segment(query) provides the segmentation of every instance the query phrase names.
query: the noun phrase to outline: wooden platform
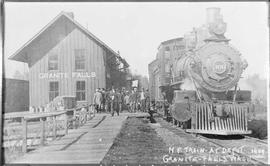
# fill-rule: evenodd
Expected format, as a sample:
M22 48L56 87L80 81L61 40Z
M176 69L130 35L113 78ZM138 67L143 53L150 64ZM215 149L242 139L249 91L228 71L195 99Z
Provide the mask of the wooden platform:
M123 123L129 117L145 117L150 115L147 113L123 113L118 116L113 117L109 114L96 114L95 118L86 123L85 125L77 129L69 130L69 133L65 136L58 140L56 140L43 147L41 147L33 151L26 154L12 163L28 164L39 164L48 163L50 164L55 163L60 164L81 163L85 164L94 163L100 163L106 154L109 149L112 145L115 138L120 131Z

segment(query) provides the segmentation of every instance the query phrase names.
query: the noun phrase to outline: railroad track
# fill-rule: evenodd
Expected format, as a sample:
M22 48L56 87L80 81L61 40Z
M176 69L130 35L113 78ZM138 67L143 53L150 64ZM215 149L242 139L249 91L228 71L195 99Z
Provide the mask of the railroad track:
M203 141L206 141L215 146L221 148L231 148L237 146L244 146L249 147L250 150L259 149L264 152L263 158L259 158L255 156L257 155L250 155L248 154L235 151L233 151L233 155L237 155L239 156L248 158L251 163L253 164L260 165L264 165L268 164L268 152L267 141L262 140L255 138L247 136L243 136L243 138L239 139L225 139L209 138L206 136L201 135L197 134L191 134L187 133L182 129L180 127L176 127L176 126L166 121L159 117L159 122L163 121L163 122L167 123L166 128L172 130L170 131L174 132L177 130L181 131L181 133L180 135L176 133L177 135L182 137L185 132L186 135L190 135L194 137Z
M268 144L267 140L263 140L256 138L248 136L244 136L245 138L259 143L267 145Z
M240 153L236 151L234 151L234 153L240 156L244 157L249 158L252 163L258 165L267 165L268 163L267 159L264 160L255 158L250 156L251 155L248 155L244 153ZM197 134L192 134L193 136L198 138L201 139L202 139L211 143L221 148L230 148L225 145L221 143L220 142L220 141L210 139L204 136ZM264 142L259 142L262 143L266 143ZM178 129L181 130L183 129ZM267 144L265 145L267 146ZM265 148L267 149L267 147Z

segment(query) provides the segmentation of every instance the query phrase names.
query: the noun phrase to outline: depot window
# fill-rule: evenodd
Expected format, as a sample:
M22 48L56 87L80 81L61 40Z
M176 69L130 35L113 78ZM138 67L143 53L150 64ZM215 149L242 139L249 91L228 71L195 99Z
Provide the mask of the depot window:
M85 81L77 81L76 84L76 100L79 101L85 101L86 99L86 89L85 84L86 86Z
M58 55L56 54L51 54L50 56L49 54L48 66L48 70L58 70Z
M59 82L55 81L51 82L49 84L49 101L51 101L56 97L59 95Z
M75 56L75 70L84 70L85 68L85 49L77 49L73 50L76 52L74 52Z

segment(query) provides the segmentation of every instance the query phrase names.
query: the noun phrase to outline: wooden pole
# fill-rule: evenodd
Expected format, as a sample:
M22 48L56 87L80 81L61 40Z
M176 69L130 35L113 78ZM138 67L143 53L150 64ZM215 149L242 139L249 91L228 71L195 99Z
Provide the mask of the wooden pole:
M26 121L23 117L22 119L22 131L23 137L22 148L22 152L25 153L27 152L27 119Z
M90 118L90 113L89 115L90 109L89 105L87 105L86 108L86 120L88 121Z
M84 107L84 123L88 122L87 121L87 109L88 108Z
M41 134L40 141L41 139L40 144L42 146L43 146L45 142L45 122L44 118L40 118L41 126Z
M92 107L90 104L88 107L88 120L90 120L92 115L91 113L92 109L91 111Z
M65 121L64 123L65 127L65 135L69 134L68 133L68 118L67 111L65 115L64 113L65 117L64 119Z
M76 126L76 109L74 109L73 112L73 120L72 118L73 122L73 128L77 127Z
M57 135L57 127L56 120L56 116L53 116L53 140L55 140Z

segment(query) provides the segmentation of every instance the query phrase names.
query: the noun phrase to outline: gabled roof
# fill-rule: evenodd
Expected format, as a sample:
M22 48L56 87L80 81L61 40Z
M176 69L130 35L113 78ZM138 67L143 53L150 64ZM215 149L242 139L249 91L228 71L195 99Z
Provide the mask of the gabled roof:
M27 42L18 50L12 55L9 58L9 59L23 62L28 63L30 63L29 58L27 54L29 52L37 51L37 50L34 46L38 45L38 47L43 47L45 51L44 51L42 56L44 56L46 50L49 50L59 42L59 40L50 38L48 34L53 33L57 34L56 33L60 34L59 36L63 35L67 35L69 33L73 30L72 28L77 28L80 30L90 38L97 42L97 43L119 58L122 59L119 55L103 42L73 19L73 17L68 13L63 11L59 14L50 22L39 32L32 38ZM59 24L64 20L68 22L73 25L71 29L67 29L67 27L59 27ZM43 42L46 42L46 46L41 46L35 43L41 42L39 41L43 40ZM39 59L42 57L36 57ZM55 28L58 27L57 31ZM127 63L126 61L123 63Z

